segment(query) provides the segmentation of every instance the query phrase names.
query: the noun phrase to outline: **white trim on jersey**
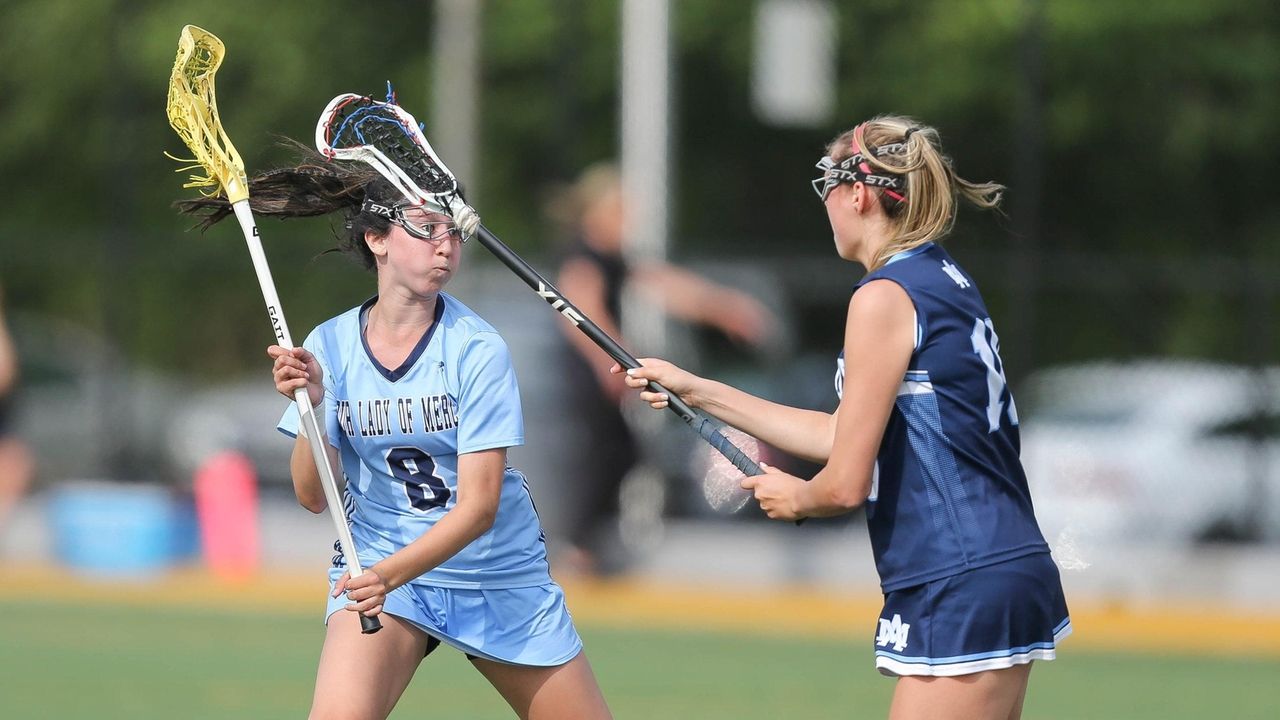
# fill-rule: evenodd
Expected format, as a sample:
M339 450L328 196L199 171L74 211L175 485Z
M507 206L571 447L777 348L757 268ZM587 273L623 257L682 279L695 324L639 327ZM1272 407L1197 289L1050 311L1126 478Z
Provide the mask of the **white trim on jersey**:
M921 370L911 370L906 373L897 393L897 396L911 395L930 394L934 393L934 388L927 371Z
M932 383L928 381L915 381L907 380L902 383L897 394L899 396L908 395L931 394L935 392Z

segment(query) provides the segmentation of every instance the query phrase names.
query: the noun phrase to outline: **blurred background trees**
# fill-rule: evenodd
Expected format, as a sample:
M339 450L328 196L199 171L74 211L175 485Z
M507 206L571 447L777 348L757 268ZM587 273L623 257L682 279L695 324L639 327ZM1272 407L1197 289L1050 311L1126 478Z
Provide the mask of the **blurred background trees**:
M733 0L672 2L674 101L672 256L686 259L732 257L775 266L796 295L803 343L834 348L844 301L806 300L804 281L834 265L826 220L807 183L827 141L859 120L884 111L910 114L939 127L963 176L1009 183L1007 219L964 214L951 243L981 281L1010 347L1023 347L1016 370L1081 358L1163 354L1243 361L1275 356L1275 282L1280 266L1280 206L1269 195L1280 159L1280 8L1269 0L1179 0L1163 3L1050 2L1039 0L864 0L834 3L837 51L835 112L822 127L779 128L756 117L750 88L756 3ZM257 291L237 233L224 227L200 236L168 204L187 194L164 151L183 153L163 114L166 84L179 28L193 22L220 34L229 50L218 80L222 118L252 172L285 161L273 136L309 139L320 108L339 91L378 93L392 80L405 107L427 120L434 66L432 3L387 2L357 10L344 3L9 0L0 5L0 162L6 187L6 211L0 218L0 278L15 311L71 320L109 337L130 361L217 379L253 368L266 335ZM487 0L483 3L478 177L465 179L489 225L529 258L551 257L556 233L542 211L549 191L590 162L618 153L619 3L593 0ZM263 224L263 234L297 334L367 290L367 280L340 258L317 255L333 244L325 221Z

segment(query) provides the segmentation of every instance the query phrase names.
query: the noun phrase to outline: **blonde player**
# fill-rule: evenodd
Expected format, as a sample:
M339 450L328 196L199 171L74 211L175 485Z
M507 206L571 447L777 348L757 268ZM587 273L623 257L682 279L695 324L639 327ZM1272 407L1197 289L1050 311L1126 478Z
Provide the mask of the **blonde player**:
M785 520L838 515L865 504L872 546L885 600L874 641L877 668L898 680L889 717L1018 720L1033 660L1054 659L1057 644L1071 629L1058 571L1036 522L1019 454L1018 415L1006 381L995 326L973 280L938 243L951 230L957 197L984 208L996 207L1003 187L960 179L942 150L937 131L904 117L884 116L864 122L831 142L814 185L831 223L837 255L867 268L849 303L843 351L837 357L835 387L841 402L833 415L777 405L654 359L627 374L626 383L637 390L654 380L689 403L781 449L826 465L810 482L774 470L743 481L771 519ZM666 396L642 389L641 398L662 409Z

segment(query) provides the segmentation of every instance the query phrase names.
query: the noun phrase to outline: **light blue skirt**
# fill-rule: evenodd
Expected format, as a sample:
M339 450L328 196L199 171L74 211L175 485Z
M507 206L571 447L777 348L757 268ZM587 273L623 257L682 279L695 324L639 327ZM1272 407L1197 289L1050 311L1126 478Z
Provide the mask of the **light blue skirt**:
M411 583L393 590L387 597L382 611L411 622L437 641L454 647L468 655L509 664L546 667L565 664L581 653L582 643L567 608L563 591L554 581L540 586L503 589L467 589L433 586ZM349 601L344 596L332 597L332 591L344 570L336 567L330 571L330 593L325 619L337 612L344 612ZM434 642L428 646L428 653L438 644Z

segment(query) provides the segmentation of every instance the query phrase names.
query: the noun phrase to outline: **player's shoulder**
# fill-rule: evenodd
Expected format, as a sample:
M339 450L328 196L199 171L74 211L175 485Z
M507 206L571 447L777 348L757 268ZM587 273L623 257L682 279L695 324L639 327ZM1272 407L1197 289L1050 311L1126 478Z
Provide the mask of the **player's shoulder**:
M902 283L893 278L884 277L870 279L864 283L860 284L852 296L850 302L851 307L879 307L907 302L911 302L908 290Z
M361 343L360 322L362 310L371 303L372 299L324 321L312 330L303 343L306 348L317 354L331 371L342 371L348 364L349 358L356 354Z
M454 296L441 292L438 297L443 304L443 311L441 315L441 320L445 328L459 335L469 335L481 332L496 332L492 325L468 306Z
M458 347L471 343L504 344L497 330L485 319L455 297L441 292L438 299L445 305L440 319L442 330L450 334Z
M372 303L374 299L370 300L349 309L340 314L325 320L314 328L309 336L307 341L327 341L332 342L347 333L354 333L359 334L359 326L361 313L366 306Z
M910 319L915 312L915 304L907 288L895 279L884 277L871 280L859 286L850 299L847 318L849 323L861 327L869 327L900 324L901 319Z

